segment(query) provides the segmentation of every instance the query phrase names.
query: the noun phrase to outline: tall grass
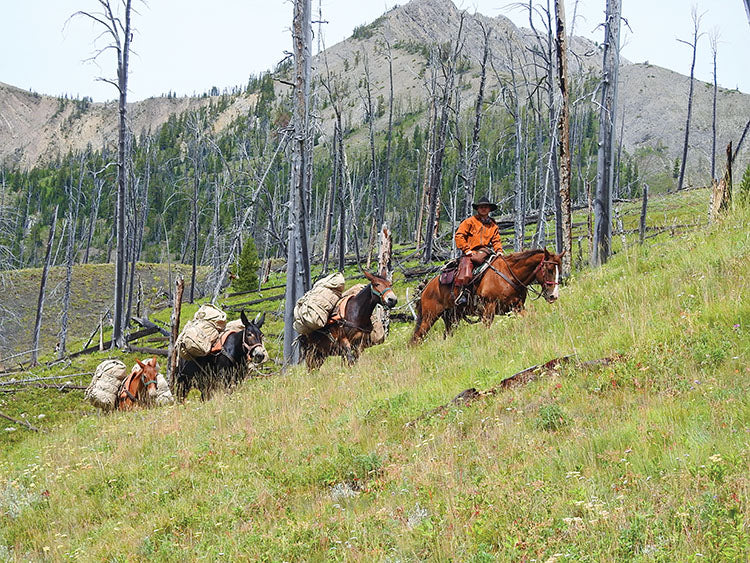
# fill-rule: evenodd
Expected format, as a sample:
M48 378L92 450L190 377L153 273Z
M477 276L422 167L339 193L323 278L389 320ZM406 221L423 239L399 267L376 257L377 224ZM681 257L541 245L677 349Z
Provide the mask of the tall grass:
M347 369L331 358L317 374L294 369L284 375L248 381L234 394L159 410L84 417L47 435L33 436L4 452L0 466L0 556L13 560L211 560L494 561L747 560L750 555L748 519L750 401L748 397L750 308L747 304L750 212L744 207L710 230L681 236L656 245L624 249L603 268L578 274L562 291L559 303L530 302L524 316L498 318L491 328L463 325L453 338L444 341L437 326L420 348L405 347L412 327L398 325L384 345L366 351L355 368ZM470 387L486 390L522 368L572 353L582 362L620 353L621 360L597 370L569 363L529 384L404 425Z

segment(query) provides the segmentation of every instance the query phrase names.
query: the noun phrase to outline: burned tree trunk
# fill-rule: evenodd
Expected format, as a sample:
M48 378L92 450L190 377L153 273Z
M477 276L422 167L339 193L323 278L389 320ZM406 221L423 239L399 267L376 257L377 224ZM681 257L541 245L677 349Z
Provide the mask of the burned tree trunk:
M295 0L292 32L294 47L295 68L293 101L294 105L293 116L294 136L292 142L292 170L289 194L289 213L286 293L285 294L284 361L286 365L299 363L300 357L299 347L295 343L295 333L293 327L293 313L296 302L310 288L309 254L308 256L306 195L310 184L310 160L312 156L310 138L309 115L311 58L311 9L310 0Z
M683 185L685 173L688 149L690 122L691 122L692 106L694 86L694 74L697 46L697 42L700 36L699 31L701 17L697 14L697 9L694 5L692 12L694 27L693 42L678 39L678 41L692 47L692 58L690 76L687 115L685 130L685 135L682 153L682 158L677 188L678 191L683 189Z
M44 265L40 283L40 290L38 299L31 354L31 366L37 365L38 357L42 315L44 305L47 279L50 265L58 212L58 207L56 207L54 213L48 239Z
M562 103L558 126L559 132L560 172L560 197L562 208L563 255L562 264L562 275L568 277L571 272L572 244L572 227L570 190L571 192L571 170L572 162L570 150L569 119L569 98L567 76L567 60L566 37L564 4L562 0L556 0L556 14L558 74L559 86L562 96Z
M605 31L603 74L601 88L600 116L596 195L594 199L594 228L591 261L592 265L598 266L606 262L611 253L612 221L612 190L614 171L612 159L614 144L614 122L616 111L617 87L619 60L620 21L621 7L620 0L607 0L607 9Z
M489 45L491 30L479 23L483 33L484 39L484 44L482 56L480 82L475 105L474 125L471 146L469 150L468 161L468 167L465 181L464 192L463 216L468 216L471 211L471 207L475 194L477 170L479 162L479 138L481 130L482 111L486 81L486 70L489 53Z
M117 57L117 80L101 79L117 88L119 94L118 111L119 116L118 131L118 178L115 229L116 235L115 285L114 295L112 347L124 347L126 343L124 335L125 323L125 293L127 264L126 259L126 248L127 240L125 218L126 211L125 206L128 177L127 134L127 85L129 66L130 43L133 36L131 28L131 0L122 0L124 14L121 16L113 11L110 0L98 0L102 9L102 13L92 13L80 11L73 15L82 15L103 27L103 35L109 37L110 43L104 49L100 49L94 58L113 48Z

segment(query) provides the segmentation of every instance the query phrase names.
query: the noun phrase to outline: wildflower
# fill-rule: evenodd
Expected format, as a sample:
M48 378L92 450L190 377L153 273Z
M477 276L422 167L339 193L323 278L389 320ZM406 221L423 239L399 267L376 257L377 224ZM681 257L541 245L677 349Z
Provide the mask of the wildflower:
M710 455L709 460L714 463L719 463L723 461L720 454L715 454L711 456Z

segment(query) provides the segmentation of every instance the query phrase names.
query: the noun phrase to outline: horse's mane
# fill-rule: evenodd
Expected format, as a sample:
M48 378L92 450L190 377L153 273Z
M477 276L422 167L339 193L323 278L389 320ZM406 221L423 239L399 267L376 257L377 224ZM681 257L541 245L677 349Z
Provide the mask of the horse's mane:
M540 253L545 253L544 249L532 249L514 253L512 253L505 255L504 254L505 258L513 262L515 262L527 259Z

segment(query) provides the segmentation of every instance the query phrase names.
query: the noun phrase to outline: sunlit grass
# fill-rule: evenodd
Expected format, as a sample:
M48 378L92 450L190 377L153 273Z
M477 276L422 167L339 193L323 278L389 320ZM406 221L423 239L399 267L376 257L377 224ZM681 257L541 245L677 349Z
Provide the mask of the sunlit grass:
M646 247L628 246L600 270L577 272L554 305L532 300L524 317L499 317L491 328L463 325L446 341L438 324L420 348L406 348L412 327L395 324L386 344L367 350L352 370L333 357L315 374L296 368L272 377L249 380L233 394L165 409L80 418L45 435L31 436L7 449L0 462L0 551L12 560L67 559L186 560L444 560L467 561L550 560L746 560L750 555L748 528L750 399L748 379L750 308L747 304L750 212L742 208L722 224ZM606 367L585 369L573 361L532 382L405 425L469 387L485 390L523 368L572 353L582 362L620 354L622 359Z

